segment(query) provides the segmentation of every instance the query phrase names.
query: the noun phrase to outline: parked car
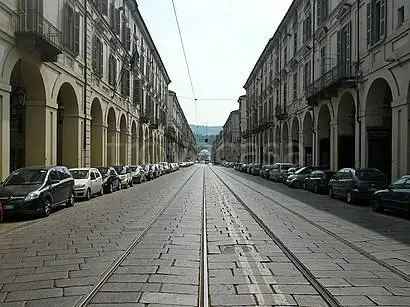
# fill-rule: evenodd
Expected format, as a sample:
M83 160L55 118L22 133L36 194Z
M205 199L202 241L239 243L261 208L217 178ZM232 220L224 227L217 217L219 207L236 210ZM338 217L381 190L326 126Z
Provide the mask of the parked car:
M131 172L129 167L127 166L113 166L113 167L116 171L119 177L121 185L121 188L127 188L132 186L133 184L133 182Z
M319 167L311 166L306 166L308 167L303 167L297 170L294 174L290 174L287 178L286 180L286 184L290 187L301 188L304 186L305 178L313 171L320 169Z
M142 165L143 171L144 169L146 179L149 180L153 180L155 178L154 175L154 168L149 164L144 164L146 165Z
M267 179L269 176L269 172L273 167L273 165L263 165L261 168L260 172L260 176L263 178Z
M340 197L345 199L349 203L354 203L358 201L368 201L372 199L374 192L386 188L386 177L380 170L373 168L353 169L349 168L345 168L338 171L329 182L329 197Z
M162 174L161 168L159 164L151 164L151 166L150 166L152 169L154 176L154 178L157 178L161 176Z
M269 179L273 181L279 182L283 182L284 181L284 177L286 173L286 172L289 168L293 167L293 164L289 163L276 163L269 172Z
M112 192L120 190L121 186L120 180L118 175L114 168L112 167L97 167L102 176L102 183L103 185L104 193L112 193Z
M94 195L98 194L102 196L104 192L103 189L103 181L102 176L98 169L94 168L73 168L69 170L74 179L74 196L77 198L84 198L88 200Z
M159 164L162 168L162 170L163 174L167 174L171 172L171 170L170 166L168 162L160 162Z
M138 165L134 166L130 166L129 168L131 173L133 183L142 183L144 180L145 182L145 173L142 167Z
M410 218L410 176L407 175L402 177L387 187L387 189L376 191L374 194L372 202L373 202L373 210L377 212L381 212L386 209L391 210L402 212L407 215L408 218Z
M328 187L330 179L334 176L335 172L330 171L326 170L315 170L310 173L305 179L304 184L304 188L309 191L311 191L315 193L328 193Z
M255 176L259 176L260 174L260 173L262 166L259 164L255 163L252 167L251 170L251 174Z
M74 206L74 196L73 194L74 180L68 169L63 166L54 166L52 167L31 167L18 169L10 174L0 186L0 203L2 216L9 216L18 214L27 215L31 215L48 216L55 207L60 206Z

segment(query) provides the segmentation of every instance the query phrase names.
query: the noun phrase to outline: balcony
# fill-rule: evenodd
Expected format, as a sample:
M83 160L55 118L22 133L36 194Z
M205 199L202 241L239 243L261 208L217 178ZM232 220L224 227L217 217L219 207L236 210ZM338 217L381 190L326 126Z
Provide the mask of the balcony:
M58 30L58 29L42 16L41 12L35 11L16 12L15 19L15 34L17 46L22 49L32 52L38 53L44 62L53 62L57 61L57 55L61 53L63 49L62 44L62 32Z
M313 104L320 99L326 99L337 96L337 90L341 88L350 88L354 87L356 83L355 68L353 65L348 66L344 65L337 65L325 73L317 80L313 83L309 85L306 91L306 97L309 105Z
M276 119L280 121L282 120L286 120L288 118L288 114L286 110L282 107L279 105L277 105L275 109L275 115Z

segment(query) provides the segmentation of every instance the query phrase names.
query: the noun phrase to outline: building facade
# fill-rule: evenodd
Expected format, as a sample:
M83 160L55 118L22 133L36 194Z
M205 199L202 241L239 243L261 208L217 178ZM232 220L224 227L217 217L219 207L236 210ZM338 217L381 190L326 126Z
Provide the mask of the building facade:
M259 163L290 162L301 165L322 165L334 170L344 167L377 167L393 179L410 172L409 96L410 86L410 72L409 53L410 49L409 28L410 2L403 0L367 0L363 1L335 0L294 0L277 30L266 46L244 86L247 97L247 130L243 135L248 145L247 153L251 161Z
M0 173L3 178L12 170L24 166L62 164L70 167L145 163L161 161L165 158L164 136L169 77L159 54L138 9L136 1L108 0L10 0L0 3L1 22L0 27L0 112L1 116L0 137Z
M215 140L214 145L213 152L215 152L215 161L218 162L226 161L233 162L239 162L241 158L241 151L240 114L239 110L233 110L230 114L224 125L222 130Z
M172 91L169 91L167 109L167 126L165 134L166 144L166 158L168 162L181 162L196 159L196 141L190 126L187 121L183 111L179 103L176 93Z
M240 120L239 124L240 130L240 161L249 161L251 157L248 157L249 150L248 149L248 144L246 138L241 136L246 136L247 130L247 102L246 95L242 95L238 100L239 106Z

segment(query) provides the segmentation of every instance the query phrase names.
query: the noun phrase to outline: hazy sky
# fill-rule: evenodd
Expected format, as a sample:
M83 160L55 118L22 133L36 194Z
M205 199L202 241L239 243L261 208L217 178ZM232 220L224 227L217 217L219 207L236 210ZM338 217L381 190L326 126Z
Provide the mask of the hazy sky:
M273 34L290 5L291 0L174 0L177 10L196 94L199 99L217 99L215 100L200 100L195 104L192 98L192 93L174 16L171 0L138 0L139 8L157 47L172 81L169 88L177 93L178 99L190 124L222 125L231 111L238 108L237 101L240 95L244 94L243 86L259 56L269 39Z

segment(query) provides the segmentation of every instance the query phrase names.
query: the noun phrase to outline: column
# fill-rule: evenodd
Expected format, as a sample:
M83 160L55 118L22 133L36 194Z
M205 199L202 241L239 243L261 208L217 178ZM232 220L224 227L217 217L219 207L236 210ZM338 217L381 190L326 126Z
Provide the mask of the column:
M1 159L0 168L0 178L4 179L8 176L10 167L10 114L10 94L11 88L7 85L0 85L0 155Z
M299 166L305 166L306 164L304 160L304 133L302 128L301 130L300 128L298 137L298 141L299 147L298 145L299 155L299 163L298 161Z
M101 146L102 158L102 166L107 166L107 130L108 129L107 125L102 125L102 142Z
M334 120L334 121L330 123L330 169L334 171L337 171L338 167L338 124L337 120Z

